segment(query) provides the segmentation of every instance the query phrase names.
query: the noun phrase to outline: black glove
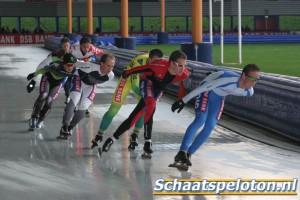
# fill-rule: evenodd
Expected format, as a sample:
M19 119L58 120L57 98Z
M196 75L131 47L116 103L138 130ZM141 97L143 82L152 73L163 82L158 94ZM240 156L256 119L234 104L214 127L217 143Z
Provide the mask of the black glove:
M28 73L27 80L31 80L34 76L34 73L30 73L29 75Z
M29 93L33 91L35 87L36 82L33 80L31 80L29 84L27 86L27 92Z
M121 75L123 79L125 79L129 76L126 74L126 69L125 71L124 69Z
M185 105L185 104L182 100L178 100L180 101L175 101L177 102L173 103L171 108L172 112L176 111L178 108L178 113L182 110Z

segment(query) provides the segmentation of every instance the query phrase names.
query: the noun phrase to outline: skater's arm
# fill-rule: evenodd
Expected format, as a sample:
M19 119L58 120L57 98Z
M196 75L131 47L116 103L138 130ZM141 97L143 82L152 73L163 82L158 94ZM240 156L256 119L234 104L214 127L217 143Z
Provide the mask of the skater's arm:
M103 55L105 53L104 50L94 46L95 45L91 45L91 47L92 51L95 56L98 55Z
M210 91L222 85L226 84L227 81L220 78L224 73L225 72L219 71L221 72L216 72L211 74L204 79L201 83L199 87L193 90L188 94L184 97L182 99L183 103L185 103L185 104L189 101L194 97L195 97L199 95L205 91Z
M99 71L93 71L89 73L87 73L83 71L80 69L78 69L78 73L81 80L82 81L86 84L89 85L100 84L107 81L112 80L113 80L114 76L114 73L112 71L108 74L100 74Z
M41 69L40 69L35 72L34 71L34 76L36 76L40 74L44 74L50 71L50 68L49 67L45 67Z
M144 65L142 66L136 67L131 69L125 70L123 71L122 76L124 78L125 78L132 74L140 73L144 72L148 72L152 71L151 67L148 65Z

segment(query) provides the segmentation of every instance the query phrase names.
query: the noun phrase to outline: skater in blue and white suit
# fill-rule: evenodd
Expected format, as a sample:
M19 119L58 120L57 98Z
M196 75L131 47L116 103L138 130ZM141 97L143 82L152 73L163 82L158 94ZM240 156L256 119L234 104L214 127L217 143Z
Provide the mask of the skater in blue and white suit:
M175 158L175 163L179 162L191 166L190 158L197 150L209 137L220 118L223 110L225 97L228 95L243 96L252 96L254 92L253 87L259 78L260 70L255 64L249 64L244 67L241 75L234 72L226 71L219 71L211 74L204 79L200 84L200 86L192 91L180 100L176 102L172 105L172 110L173 112L178 109L178 113L182 110L185 104L194 97L196 97L195 106L195 119L188 127L185 134L179 151ZM197 131L203 126L200 132L196 137Z

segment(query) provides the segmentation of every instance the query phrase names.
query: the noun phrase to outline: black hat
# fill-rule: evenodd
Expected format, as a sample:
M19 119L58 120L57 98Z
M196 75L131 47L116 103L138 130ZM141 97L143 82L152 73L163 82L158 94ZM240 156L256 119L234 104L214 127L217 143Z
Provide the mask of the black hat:
M72 54L70 53L68 53L64 55L63 60L64 64L71 63L76 63L77 61L76 57Z

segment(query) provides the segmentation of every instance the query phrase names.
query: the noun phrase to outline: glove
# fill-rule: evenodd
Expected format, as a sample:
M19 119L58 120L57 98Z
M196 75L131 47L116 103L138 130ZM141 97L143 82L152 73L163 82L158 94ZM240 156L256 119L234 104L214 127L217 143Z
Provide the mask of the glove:
M178 113L182 110L185 105L185 104L182 100L178 100L180 101L175 101L177 102L173 103L171 108L172 112L176 111L178 108Z
M30 80L32 81L27 85L27 92L29 93L33 91L35 87L36 82L34 80Z
M123 79L125 79L129 76L126 74L126 69L125 71L124 69L121 75Z
M28 73L27 80L31 80L34 76L34 73L30 73L29 75Z

